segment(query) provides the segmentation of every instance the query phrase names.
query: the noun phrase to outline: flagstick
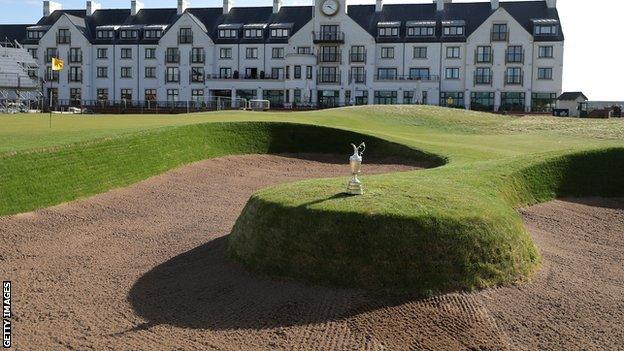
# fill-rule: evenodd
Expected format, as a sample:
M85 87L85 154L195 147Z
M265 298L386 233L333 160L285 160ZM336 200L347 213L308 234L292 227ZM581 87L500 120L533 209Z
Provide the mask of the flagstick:
M52 102L53 84L53 72L55 71L52 71L52 75L50 83L50 89L49 96L50 102L49 121L49 128L52 128L52 107L53 103Z

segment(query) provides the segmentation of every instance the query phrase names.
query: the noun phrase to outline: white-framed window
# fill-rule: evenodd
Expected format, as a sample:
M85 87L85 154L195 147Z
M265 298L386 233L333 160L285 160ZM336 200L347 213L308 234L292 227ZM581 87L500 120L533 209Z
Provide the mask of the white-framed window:
M250 48L246 48L246 58L249 59L258 59L258 48L252 47Z
M460 69L456 67L449 67L445 69L445 79L452 80L456 80L460 79Z
M180 72L178 67L167 67L166 70L166 75L165 79L166 83L179 83L180 81Z
M412 37L434 36L435 32L435 27L427 26L416 26L414 27L408 27L407 30L407 36Z
M549 67L548 68L544 67L540 67L539 69L538 67L538 79L541 80L552 80L553 78L553 69Z
M220 48L220 59L231 59L232 57L232 48L228 48L230 47L226 48Z
M399 34L399 27L381 27L379 28L378 29L378 36L381 37L397 37Z
M121 78L132 78L132 67L121 67Z
M275 59L283 59L284 57L284 48L280 47L278 48L272 48L272 58Z
M538 51L538 57L541 58L553 58L554 56L554 47L552 46L539 46Z
M289 31L288 29L278 28L273 28L275 29L271 29L271 34L269 35L273 38L287 38L289 35Z
M145 59L156 59L156 48L145 48Z
M145 78L156 78L156 67L145 67Z
M446 58L449 59L459 59L460 57L460 47L451 46L446 48Z
M464 27L462 26L447 26L443 27L443 35L446 36L463 36L464 34Z
M238 30L236 29L220 29L219 32L219 38L227 39L238 38Z
M132 59L132 48L121 48L121 59Z
M394 57L394 47L381 47L381 58L384 59L393 59Z
M97 59L107 59L108 57L108 49L106 48L97 48L96 53L96 54Z
M414 47L413 54L414 59L427 59L428 55L428 52L427 47Z
M107 78L108 76L108 67L97 67L96 71L97 77L98 78Z
M245 29L244 32L244 37L247 38L251 38L253 39L258 38L262 38L263 36L263 30L261 29Z
M167 89L167 101L173 103L180 101L179 100L179 90L177 89Z

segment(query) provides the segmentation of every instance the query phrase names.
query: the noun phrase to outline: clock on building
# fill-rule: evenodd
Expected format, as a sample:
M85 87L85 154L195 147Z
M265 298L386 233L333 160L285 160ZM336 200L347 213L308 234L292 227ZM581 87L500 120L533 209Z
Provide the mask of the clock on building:
M323 13L327 16L331 16L335 15L338 12L339 8L339 4L337 0L324 0L321 5L321 9Z

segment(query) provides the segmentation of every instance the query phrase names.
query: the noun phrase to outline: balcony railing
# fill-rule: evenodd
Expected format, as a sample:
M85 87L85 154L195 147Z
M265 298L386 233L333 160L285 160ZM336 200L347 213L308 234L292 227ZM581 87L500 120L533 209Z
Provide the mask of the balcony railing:
M505 73L504 83L505 86L512 85L523 85L524 77L524 73L522 72L518 75L510 75L507 73Z
M167 54L165 58L165 62L169 64L175 63L179 63L180 61L180 54L178 53L176 54Z
M439 81L439 75L414 75L410 76L410 75L405 76L401 75L375 75L374 78L375 81L386 81L407 82L411 81L416 82L420 81L423 82L435 82Z
M358 53L350 52L349 56L350 62L351 63L366 63L366 51L362 52L364 53L356 52Z
M334 53L320 53L317 57L317 63L342 63L342 53L339 49L338 52Z
M181 44L193 44L193 34L178 34L178 43Z
M344 43L345 39L344 32L340 31L313 31L313 39L314 43Z
M491 72L488 74L479 74L475 72L474 77L474 84L475 86L480 85L490 85L490 87L493 83L493 73Z
M282 81L285 79L283 74L275 75L265 75L261 74L257 75L238 75L234 74L230 75L218 75L220 74L213 75L207 74L205 77L206 80L238 80L236 81L245 80L251 80L274 81Z

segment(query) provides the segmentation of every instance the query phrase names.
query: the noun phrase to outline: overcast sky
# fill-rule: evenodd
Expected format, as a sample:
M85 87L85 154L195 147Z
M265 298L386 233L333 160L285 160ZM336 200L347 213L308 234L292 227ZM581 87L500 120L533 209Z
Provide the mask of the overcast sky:
M564 91L572 91L583 90L591 100L624 100L624 67L621 63L624 59L624 5L623 0L594 0L590 1L572 0L558 0L558 6L566 39L564 63ZM41 0L0 0L2 7L0 14L0 23L34 23L41 17L42 9ZM176 7L177 0L143 0L147 7ZM104 8L129 8L130 0L100 0ZM220 7L223 0L191 0L191 7ZM235 6L252 6L271 5L273 0L235 0ZM84 8L85 0L56 0L66 8ZM313 0L284 0L285 5L311 4ZM388 3L398 3L431 2L431 0L384 0ZM374 3L374 0L347 0L348 4L365 3ZM469 2L464 0L453 0L459 2Z

